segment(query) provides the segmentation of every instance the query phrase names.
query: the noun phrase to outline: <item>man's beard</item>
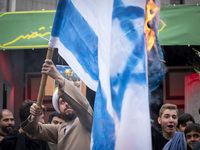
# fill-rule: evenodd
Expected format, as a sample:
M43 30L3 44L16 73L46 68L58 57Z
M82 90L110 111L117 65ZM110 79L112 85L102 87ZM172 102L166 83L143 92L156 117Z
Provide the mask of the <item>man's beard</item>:
M75 119L76 117L75 113L73 111L72 113L64 114L66 113L62 114L61 115L62 119L64 119L66 121L71 121Z
M10 125L8 126L1 126L1 130L6 133L8 134L14 127L15 126ZM7 130L8 127L13 127L8 129Z

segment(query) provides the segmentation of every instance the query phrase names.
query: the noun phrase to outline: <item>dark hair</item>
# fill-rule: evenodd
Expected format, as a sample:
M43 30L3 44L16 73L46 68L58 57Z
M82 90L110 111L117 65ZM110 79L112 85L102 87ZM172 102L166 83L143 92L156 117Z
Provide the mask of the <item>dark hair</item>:
M51 113L48 118L48 122L51 124L53 117L55 117L55 116L59 118L61 118L61 115L57 112L55 111Z
M30 108L33 103L37 103L35 102L37 101L27 100L23 102L20 107L19 111L20 121L22 122L26 120L30 114ZM43 113L47 112L46 111L46 106L43 110Z
M35 103L35 101L27 100L28 101L24 101L21 105L19 111L20 121L22 122L26 120L30 114L30 108L33 103Z
M185 129L184 132L186 137L186 134L192 131L195 131L200 133L200 124L194 123L193 124L189 124Z
M3 109L1 110L0 111L0 121L3 117L3 115L2 115L4 111L6 111L12 114L14 114L8 109Z
M182 114L180 117L179 115L178 121L177 128L179 128L180 124L184 126L186 126L186 122L191 121L194 123L195 123L195 121L191 114L187 113Z

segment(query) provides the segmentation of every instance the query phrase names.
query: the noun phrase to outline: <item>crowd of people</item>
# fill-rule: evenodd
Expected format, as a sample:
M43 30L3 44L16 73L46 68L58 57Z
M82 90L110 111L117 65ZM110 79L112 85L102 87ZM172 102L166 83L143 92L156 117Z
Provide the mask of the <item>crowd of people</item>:
M164 104L160 109L159 113L158 122L159 123L161 127L161 131L156 130L152 125L152 142L153 150L192 150L194 149L194 145L198 142L200 142L200 124L195 123L195 121L191 114L187 113L182 114L178 118L178 110L176 105L172 104Z
M42 69L42 73L48 75L57 81L59 85L59 89L53 94L52 102L55 112L49 114L48 123L45 123L44 118L46 109L45 106L39 107L34 101L28 100L24 101L19 109L20 125L15 125L15 120L11 111L7 109L0 110L0 150L90 150L91 135L93 116L93 110L85 96L82 95L79 89L74 86L57 71L55 66L51 60L45 60ZM185 113L179 116L177 106L173 104L164 104L160 109L158 118L158 122L160 125L160 131L153 126L151 127L152 137L152 150L200 150L200 124L196 123L191 114Z

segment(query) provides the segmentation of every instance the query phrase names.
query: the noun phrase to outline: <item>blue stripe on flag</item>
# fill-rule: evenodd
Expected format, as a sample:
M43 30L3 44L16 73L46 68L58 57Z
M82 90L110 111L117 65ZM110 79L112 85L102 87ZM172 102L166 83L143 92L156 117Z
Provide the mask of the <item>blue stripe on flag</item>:
M64 17L63 13L64 14L66 10L65 8L68 6L66 6L67 4L65 0L59 0L57 7L57 8L55 16L53 25L51 33L52 36L57 37L59 36L61 30L62 33L62 28L61 28L63 24L62 22L64 21Z
M113 106L117 113L119 120L121 117L121 111L122 103L125 91L126 91L128 83L133 82L137 84L145 84L147 81L143 79L146 79L146 74L145 72L141 73L132 73L132 72L138 64L140 60L142 60L144 65L143 68L145 68L145 57L143 49L144 50L145 49L144 45L144 41L142 41L133 49L131 54L127 60L125 67L122 73L117 75L116 77L111 77L110 80L111 87L112 99ZM144 37L138 37L137 31L136 31L134 27L133 20L142 17L144 17L144 10L141 8L133 6L124 7L123 3L119 0L115 0L114 3L113 16L113 20L117 18L120 22L120 26L124 33L127 33L126 36L130 41L134 43L138 38L144 39ZM113 90L118 88L115 88L119 86L118 90L119 91Z
M93 137L93 141L94 141L92 149L95 150L114 150L115 144L115 130L113 118L110 116L107 110L107 104L105 95L102 91L101 86L98 86L95 98L94 113L95 114L93 118L93 127L92 131Z
M144 73L131 73L135 66L129 65L132 63L128 61L127 65L124 72L120 75L117 77L111 77L110 81L111 83L112 102L114 108L117 113L119 119L121 119L121 112L122 104L125 92L127 88L128 83L133 82L137 84L139 84L144 85L146 82L145 77L146 79L146 74ZM118 91L114 90L117 88L115 87L119 87Z
M85 64L81 66L94 80L98 81L98 38L91 27L74 6L71 1L68 0L66 4L66 0L61 0L59 2L53 27L51 35L55 37L59 37L60 40L63 45L70 51L71 51L80 64Z

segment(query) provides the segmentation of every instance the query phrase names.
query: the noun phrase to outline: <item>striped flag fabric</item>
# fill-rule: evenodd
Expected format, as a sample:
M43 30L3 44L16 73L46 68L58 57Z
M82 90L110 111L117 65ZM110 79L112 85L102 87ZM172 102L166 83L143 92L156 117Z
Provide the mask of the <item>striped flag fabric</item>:
M144 30L146 0L59 0L58 6L56 12L49 45L51 47L57 47L60 54L72 68L75 72L86 84L90 88L96 91L91 145L91 149L96 150L151 150L150 114L149 113L147 61L147 53L145 45Z
M50 39L49 46L58 48L59 53L76 73L85 83L89 87L94 90L98 89L97 88L98 80L99 69L98 71L98 28L97 30L98 25L97 14L95 14L95 9L97 9L97 6L94 0L71 0L59 0L55 16L53 25Z

